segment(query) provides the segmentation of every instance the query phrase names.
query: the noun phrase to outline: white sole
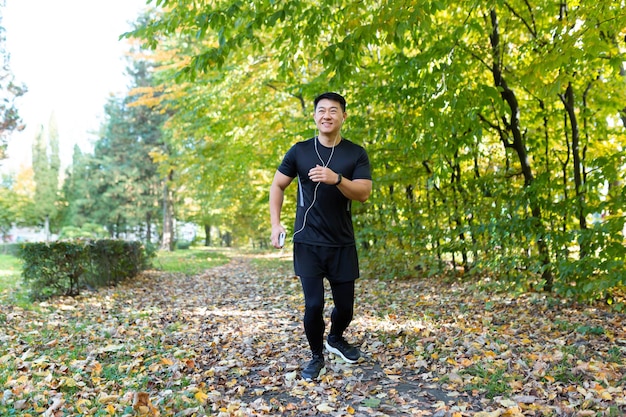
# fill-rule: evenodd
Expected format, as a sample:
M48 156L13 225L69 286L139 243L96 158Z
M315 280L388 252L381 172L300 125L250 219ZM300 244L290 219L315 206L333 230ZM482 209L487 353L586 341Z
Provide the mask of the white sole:
M329 345L329 344L326 340L325 342L325 346L327 350L331 353L335 354L337 356L341 357L344 361L348 363L353 364L357 363L358 359L356 360L352 360L344 356L341 351Z

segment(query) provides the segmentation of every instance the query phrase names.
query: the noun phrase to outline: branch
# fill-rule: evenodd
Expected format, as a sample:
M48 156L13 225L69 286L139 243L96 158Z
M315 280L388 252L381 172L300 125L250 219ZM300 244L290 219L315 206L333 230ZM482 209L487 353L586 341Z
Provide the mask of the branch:
M515 16L526 26L529 31L533 36L535 39L537 36L536 29L532 28L524 18L518 13L517 14L516 10L507 2L504 3L511 13ZM534 24L534 18L533 20L533 26ZM528 3L526 2L526 3L528 7ZM532 18L532 14L531 12L531 16Z
M494 130L497 131L503 144L506 148L511 148L514 146L508 140L505 131L497 124L495 124L486 119L481 113L478 113L478 115L479 119L490 127Z

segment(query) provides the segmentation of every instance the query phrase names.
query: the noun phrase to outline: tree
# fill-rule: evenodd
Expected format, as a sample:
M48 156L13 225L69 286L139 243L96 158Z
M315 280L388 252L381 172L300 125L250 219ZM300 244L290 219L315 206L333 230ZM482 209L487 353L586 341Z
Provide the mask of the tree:
M8 138L13 131L19 131L25 129L15 105L15 100L25 94L27 90L23 85L16 83L9 66L10 57L5 48L6 39L5 36L5 30L2 24L2 15L0 12L0 60L1 64L0 69L0 160L6 158L6 150ZM0 0L0 10L5 6L5 0Z
M15 211L15 201L17 200L15 192L11 188L9 179L5 177L0 185L0 243L9 239L9 232L15 221L17 214Z
M105 226L111 237L136 236L148 242L152 240L154 226L160 224L161 180L157 171L157 166L152 160L151 153L162 147L160 128L166 115L152 110L148 104L139 102L139 95L131 92L125 97L111 97L105 107L106 120L102 127L99 139L95 143L93 155L83 155L75 150L73 166L64 193L67 203L66 225L79 226L87 221ZM141 90L150 87L150 68L146 61L137 61L129 70L133 80L134 88Z
M59 182L60 164L58 131L54 114L50 119L49 125L47 131L41 126L35 137L32 150L35 187L35 201L37 201L36 209L38 224L43 225L45 230L46 240L50 240L51 228L50 221L55 220L58 212L57 204L59 199Z
M90 195L89 190L90 173L89 169L88 156L83 153L78 145L75 145L73 151L72 162L70 166L66 168L64 180L61 193L63 201L61 213L61 227L76 227L81 228L84 224L89 222L88 213L88 208L94 196Z

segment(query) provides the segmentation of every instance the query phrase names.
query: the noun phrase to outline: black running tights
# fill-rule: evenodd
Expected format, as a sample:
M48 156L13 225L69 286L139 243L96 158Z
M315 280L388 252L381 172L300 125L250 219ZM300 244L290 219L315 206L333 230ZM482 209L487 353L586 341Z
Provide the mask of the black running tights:
M324 307L324 283L323 279L317 278L301 278L301 282L305 300L304 324L305 332L310 348L313 353L322 353L323 347L323 340L325 328L325 322L323 317ZM330 283L334 306L331 315L331 325L330 334L337 336L342 336L352 320L353 316L353 311L355 288L355 281L340 283Z

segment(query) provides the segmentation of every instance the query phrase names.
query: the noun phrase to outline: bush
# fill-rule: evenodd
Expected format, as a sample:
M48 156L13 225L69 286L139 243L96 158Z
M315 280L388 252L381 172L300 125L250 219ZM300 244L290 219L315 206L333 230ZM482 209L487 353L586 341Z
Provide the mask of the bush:
M81 288L86 286L99 287L116 284L124 279L133 277L149 266L152 255L148 253L140 242L130 242L119 240L87 240L83 241L63 241L47 243L28 243L23 245L18 255L24 260L22 276L32 299L44 299L57 295L65 295L74 296L79 294Z
M22 247L18 255L24 260L22 276L24 282L28 289L32 299L45 299L55 295L79 295L79 280L85 269L84 252L82 245L68 242L56 242L54 243L26 243Z
M176 243L176 249L183 250L189 249L191 245L191 242L186 240L178 240Z
M136 276L140 271L149 267L150 261L144 248L140 242L130 242L115 240L99 240L86 243L86 249L90 266L86 281L90 284L96 287L110 285L116 285L125 278Z

